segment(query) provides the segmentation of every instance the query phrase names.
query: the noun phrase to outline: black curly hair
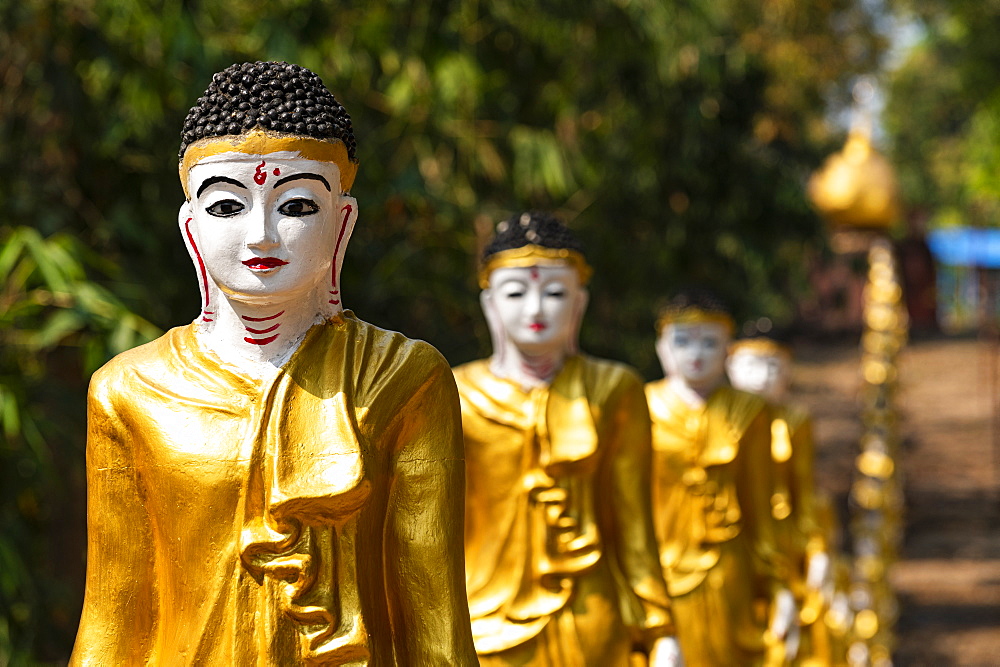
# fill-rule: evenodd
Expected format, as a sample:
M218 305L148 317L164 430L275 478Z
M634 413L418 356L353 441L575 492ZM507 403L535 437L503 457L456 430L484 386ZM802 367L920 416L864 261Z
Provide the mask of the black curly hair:
M495 235L484 249L482 258L484 262L491 256L502 251L523 247L531 244L547 248L572 250L583 255L583 245L572 231L553 215L545 212L530 211L514 215L497 225Z
M325 140L341 140L347 148L349 160L356 162L356 143L349 114L326 87L318 75L301 66L284 62L249 62L233 65L214 75L209 87L186 116L181 134L180 158L189 145L203 138L242 134L255 128Z
M721 313L732 316L732 311L726 301L718 294L707 288L695 286L691 286L677 290L665 305L662 312L680 312L690 308L694 308L711 313Z

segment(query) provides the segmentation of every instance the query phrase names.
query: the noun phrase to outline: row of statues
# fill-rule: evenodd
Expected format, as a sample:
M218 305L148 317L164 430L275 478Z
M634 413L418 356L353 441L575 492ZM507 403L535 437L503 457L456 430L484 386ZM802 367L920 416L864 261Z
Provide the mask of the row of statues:
M452 369L432 346L365 323L344 307L340 271L359 207L349 192L359 165L350 117L314 73L295 65L269 62L235 65L216 75L185 121L179 158L184 194L178 221L202 290L202 311L195 321L114 359L93 376L88 402L88 568L84 610L71 665L400 665L577 666L834 664L822 619L831 573L828 521L812 487L812 447L806 415L787 406L788 348L765 335L735 341L732 314L713 294L695 288L677 294L659 318L656 347L667 378L647 385L624 364L586 356L576 347L591 271L577 238L553 216L530 211L500 223L481 260L481 301L494 346L491 357Z

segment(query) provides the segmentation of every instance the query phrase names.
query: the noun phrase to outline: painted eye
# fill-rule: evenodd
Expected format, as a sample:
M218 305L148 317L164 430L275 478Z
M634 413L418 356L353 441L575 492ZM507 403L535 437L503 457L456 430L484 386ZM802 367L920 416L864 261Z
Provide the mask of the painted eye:
M551 289L546 292L546 296L548 297L560 299L564 298L566 296L566 292L561 289Z
M505 297L509 299L518 299L524 296L524 292L515 290L515 291L506 292Z
M277 209L281 214L293 217L302 217L314 214L320 210L315 202L311 200L303 198L295 198L285 202Z
M231 217L236 215L243 211L245 207L242 203L232 199L226 199L216 203L205 209L209 214L216 217Z

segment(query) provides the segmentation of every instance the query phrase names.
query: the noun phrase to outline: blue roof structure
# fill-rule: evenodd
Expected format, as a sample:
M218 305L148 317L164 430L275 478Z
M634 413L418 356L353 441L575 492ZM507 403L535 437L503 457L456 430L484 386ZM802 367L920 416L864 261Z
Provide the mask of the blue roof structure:
M936 261L942 264L954 266L963 266L1000 269L1000 229L985 228L956 227L931 231L927 237L927 242Z

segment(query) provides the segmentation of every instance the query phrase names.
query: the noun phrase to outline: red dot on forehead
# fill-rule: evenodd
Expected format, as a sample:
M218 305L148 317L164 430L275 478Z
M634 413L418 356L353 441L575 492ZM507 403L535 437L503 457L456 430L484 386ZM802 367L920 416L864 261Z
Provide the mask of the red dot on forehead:
M254 174L253 178L254 182L259 185L263 185L266 181L267 177L266 166L266 162L262 161L257 167Z
M279 176L280 174L281 173L279 168L275 168L272 173L276 176Z
M530 276L532 280L538 280L540 275L539 271L537 267L531 267L530 270Z

